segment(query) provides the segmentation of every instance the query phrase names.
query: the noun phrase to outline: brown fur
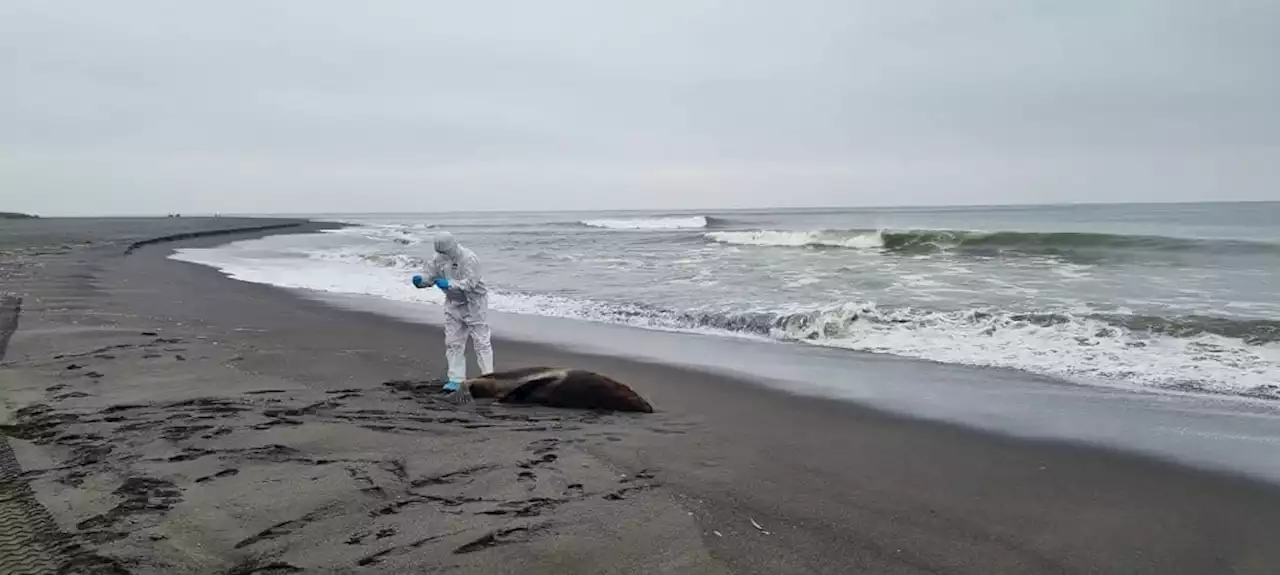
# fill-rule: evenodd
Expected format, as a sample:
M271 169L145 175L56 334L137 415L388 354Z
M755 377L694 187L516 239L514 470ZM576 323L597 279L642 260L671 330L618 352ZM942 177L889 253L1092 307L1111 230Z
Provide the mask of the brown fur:
M495 398L502 403L536 404L565 408L592 409L652 413L653 407L629 387L606 376L586 370L531 367L487 374L467 381L471 396L475 398Z

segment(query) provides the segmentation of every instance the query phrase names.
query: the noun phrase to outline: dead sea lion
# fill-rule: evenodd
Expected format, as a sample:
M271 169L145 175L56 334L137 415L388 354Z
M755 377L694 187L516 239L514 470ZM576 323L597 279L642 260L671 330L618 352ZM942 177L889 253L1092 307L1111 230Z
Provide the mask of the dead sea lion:
M468 392L471 398L494 398L501 403L534 404L565 408L592 409L652 413L652 406L628 386L601 374L586 370L543 367L528 367L492 373L465 380L460 386L459 393Z

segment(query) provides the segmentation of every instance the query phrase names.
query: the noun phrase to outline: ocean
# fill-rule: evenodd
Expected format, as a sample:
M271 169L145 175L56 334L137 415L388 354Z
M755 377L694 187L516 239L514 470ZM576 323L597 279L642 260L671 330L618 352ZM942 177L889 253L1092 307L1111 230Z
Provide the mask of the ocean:
M658 329L895 355L939 362L1020 370L1081 384L1280 399L1280 202L1224 203L579 213L321 214L306 217L351 225L322 233L276 236L208 248L179 250L172 258L215 267L235 279L279 286L435 305L442 301L437 290L414 290L408 280L432 254L432 234L446 229L480 256L493 310Z

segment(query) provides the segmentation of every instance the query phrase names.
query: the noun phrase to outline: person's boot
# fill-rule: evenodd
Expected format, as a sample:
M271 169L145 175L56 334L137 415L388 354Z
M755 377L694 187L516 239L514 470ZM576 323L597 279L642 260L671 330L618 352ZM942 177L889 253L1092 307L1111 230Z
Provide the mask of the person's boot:
M470 391L470 384L465 380L461 382L450 382L446 385L446 389L450 383L455 386L456 391L454 391L445 398L449 402L460 405L465 404L470 404L475 403Z

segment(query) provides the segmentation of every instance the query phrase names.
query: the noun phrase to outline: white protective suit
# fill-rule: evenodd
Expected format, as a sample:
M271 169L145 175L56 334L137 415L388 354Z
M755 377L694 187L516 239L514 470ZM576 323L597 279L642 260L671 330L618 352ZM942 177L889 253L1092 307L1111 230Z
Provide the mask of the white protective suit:
M482 278L479 260L472 251L458 244L451 234L443 232L436 236L434 244L437 255L427 266L423 275L427 284L431 284L438 278L445 278L449 284L444 305L446 358L448 365L448 381L459 382L466 378L466 345L468 337L472 340L473 346L482 375L493 372L493 356L490 339L490 329L487 319L487 289Z

